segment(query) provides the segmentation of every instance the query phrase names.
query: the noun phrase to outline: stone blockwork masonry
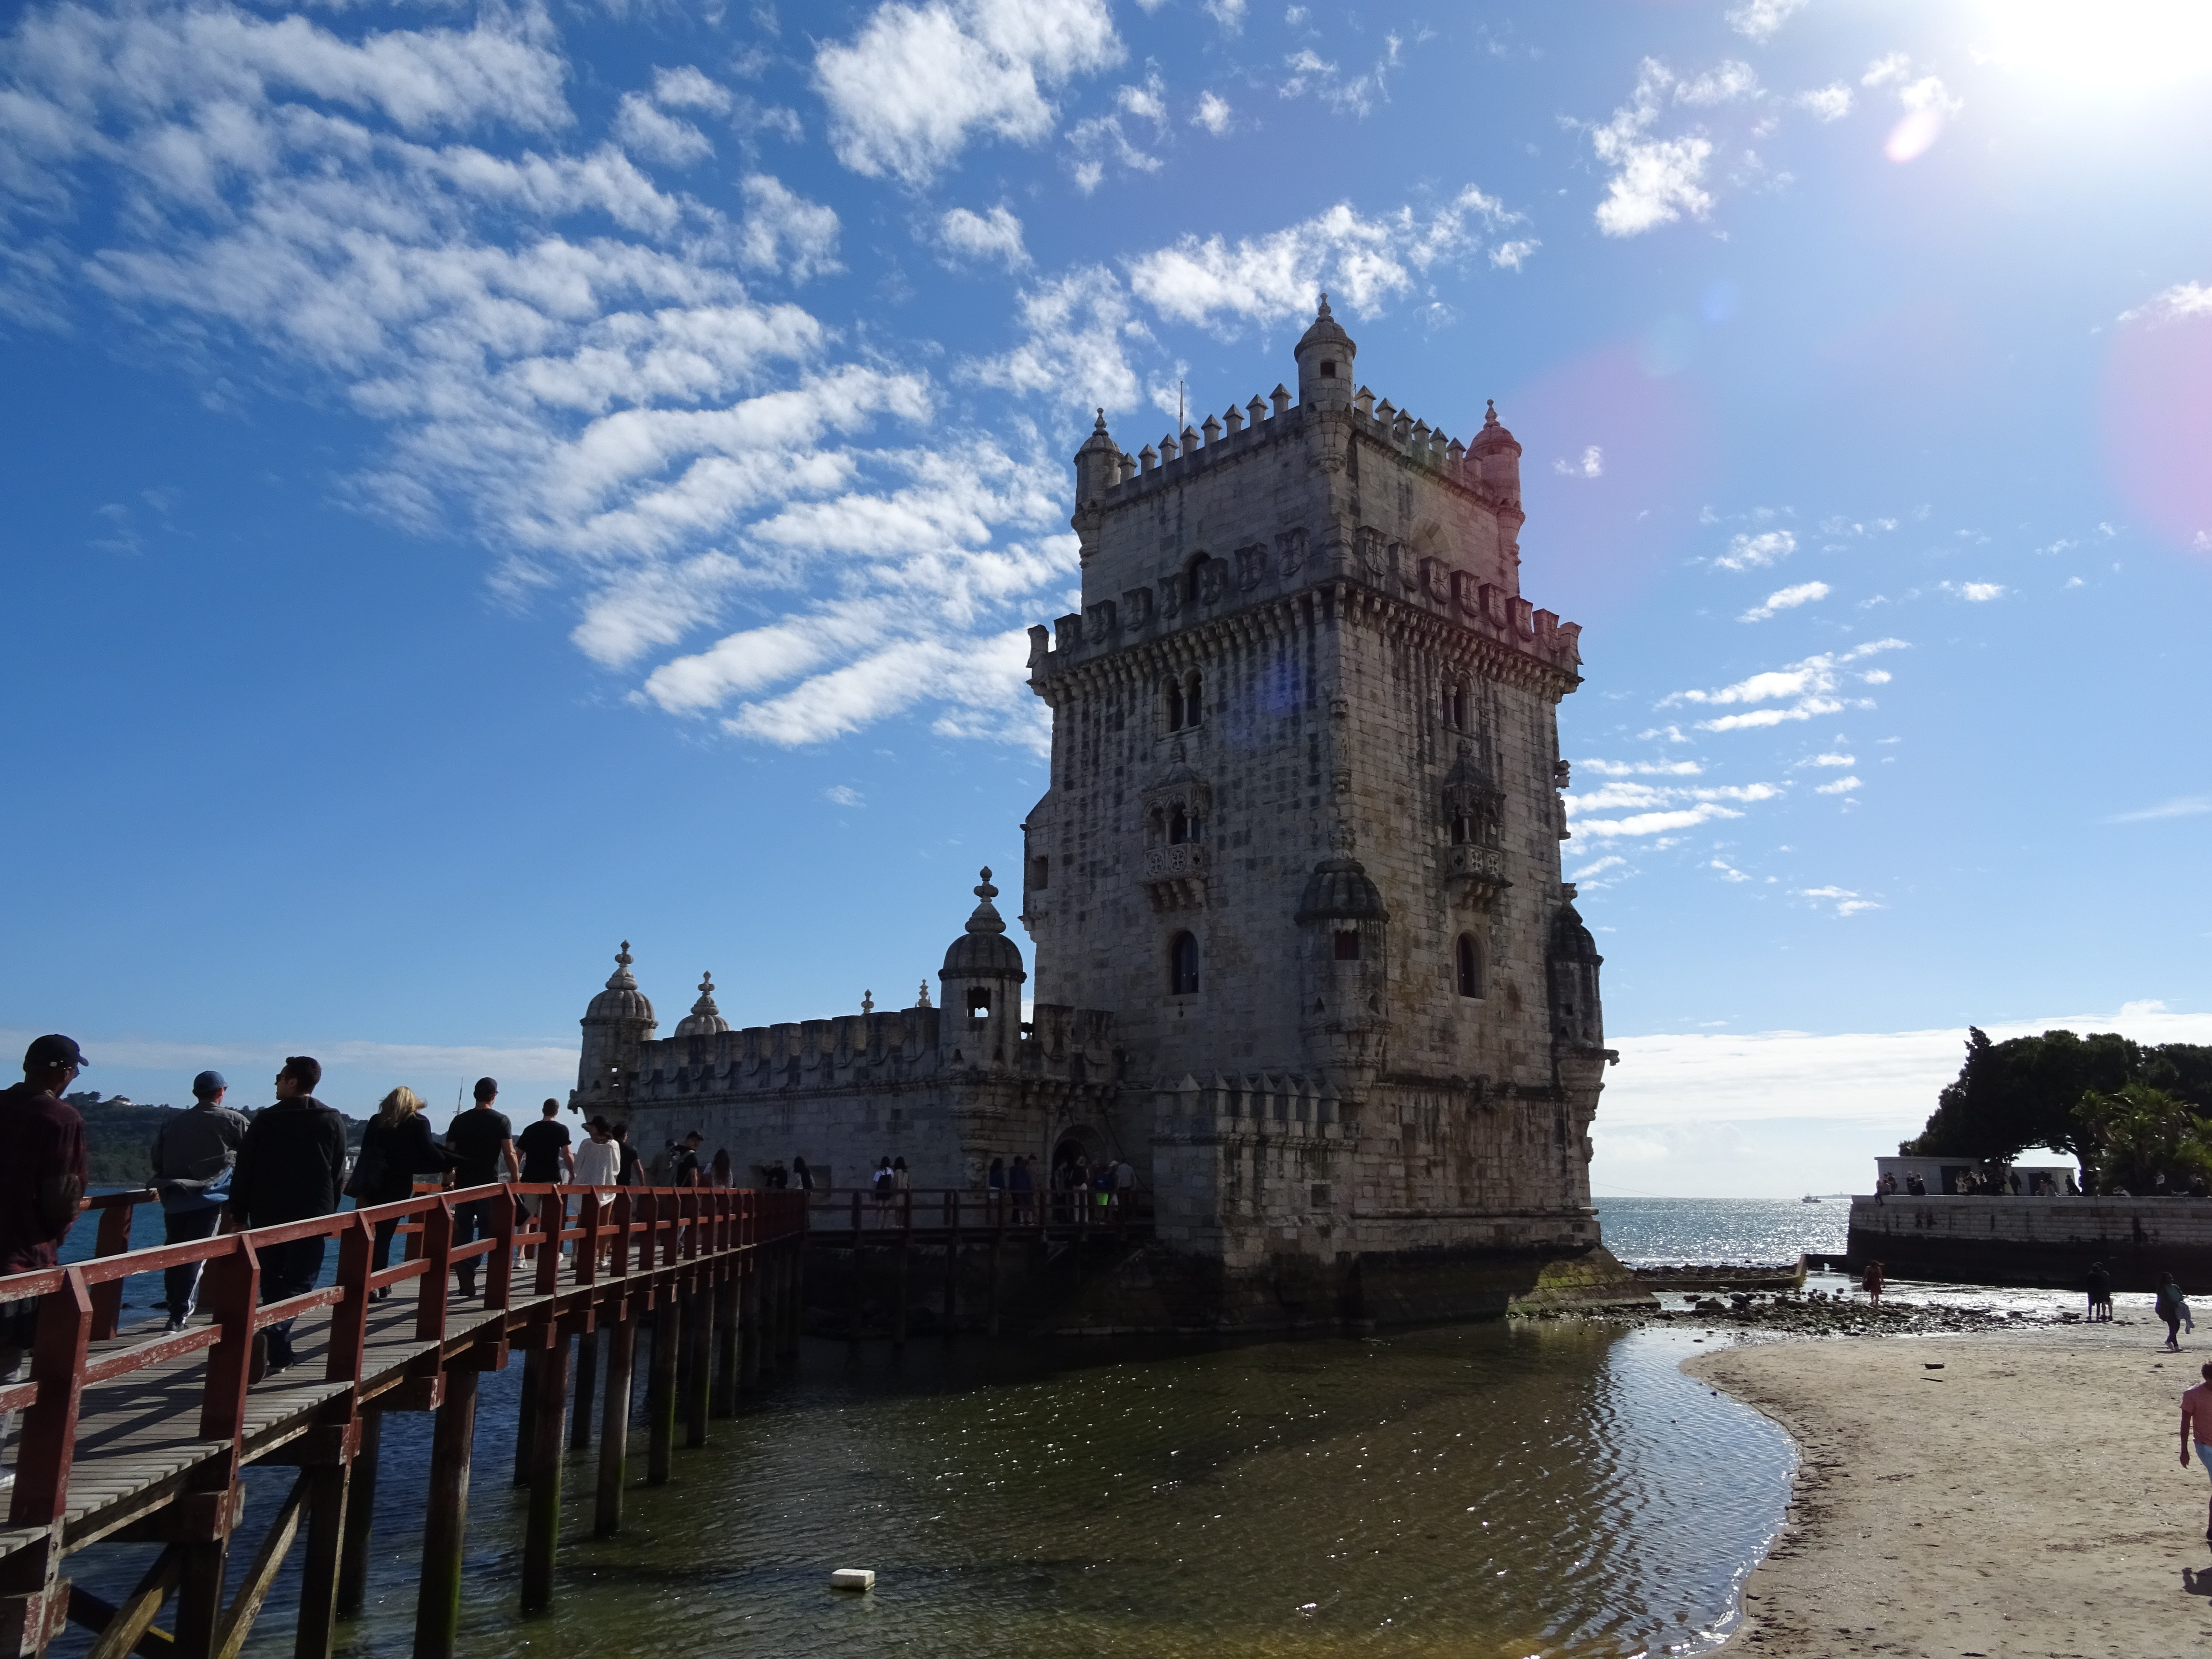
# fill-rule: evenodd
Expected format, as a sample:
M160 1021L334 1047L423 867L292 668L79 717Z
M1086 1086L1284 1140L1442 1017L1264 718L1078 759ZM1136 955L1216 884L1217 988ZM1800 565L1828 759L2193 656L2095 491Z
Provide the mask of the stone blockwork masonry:
M846 1181L893 1151L907 1156L915 1185L978 1186L993 1157L1127 1158L1153 1199L1158 1245L1138 1270L1190 1318L1194 1298L1235 1323L1266 1323L1267 1286L1296 1283L1301 1309L1386 1304L1394 1317L1419 1310L1425 1279L1462 1287L1433 1300L1436 1313L1506 1304L1519 1285L1613 1282L1587 1192L1588 1133L1606 1067L1595 949L1562 881L1557 703L1580 684L1579 630L1521 595L1519 446L1492 410L1470 445L1447 437L1356 385L1356 348L1324 302L1296 350L1297 384L1127 455L1101 419L1074 459L1083 610L1031 629L1030 684L1054 712L1050 787L1025 821L1021 920L1036 945L1033 1016L1020 1019L1025 965L991 904L992 885L940 974L941 1006L732 1032L710 995L663 1042L623 963L586 1018L577 1103L641 1116L654 1133L699 1126L748 1165L800 1152Z

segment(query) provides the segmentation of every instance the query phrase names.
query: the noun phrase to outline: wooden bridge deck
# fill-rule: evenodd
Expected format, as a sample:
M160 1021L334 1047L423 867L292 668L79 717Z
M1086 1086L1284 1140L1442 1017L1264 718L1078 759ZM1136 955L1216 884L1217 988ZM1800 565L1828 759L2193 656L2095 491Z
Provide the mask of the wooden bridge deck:
M94 1659L145 1652L234 1659L296 1534L307 1532L296 1655L327 1655L336 1619L362 1606L382 1414L394 1410L436 1412L415 1652L450 1655L455 1634L477 1378L520 1350L526 1361L520 1465L532 1490L520 1596L526 1613L550 1606L574 1347L574 1445L589 1439L599 1341L609 1349L596 1525L602 1535L620 1528L638 1316L653 1312L647 1480L665 1480L680 1413L687 1442L703 1443L708 1416L731 1413L739 1389L794 1353L806 1211L801 1196L698 1188L625 1190L604 1209L587 1188L479 1188L179 1246L105 1254L69 1267L0 1278L0 1302L40 1297L31 1381L0 1386L0 1407L23 1412L15 1480L0 1540L0 1655L39 1655L68 1620L97 1628ZM178 1334L116 1328L125 1278L204 1261L202 1302L215 1321ZM228 1606L224 1603L227 1544L242 1514L242 1470L255 1464L296 1467L299 1478ZM71 1588L61 1571L69 1555L106 1541L163 1544L156 1565L120 1607ZM337 1284L271 1305L259 1301L260 1256L272 1247L318 1236L339 1242ZM290 1317L295 1364L250 1382L259 1333ZM580 1213L556 1234L568 1256L522 1215L519 1198L557 1193ZM371 1271L372 1223L396 1218L416 1232L400 1264ZM455 1246L455 1211L461 1202L487 1206L490 1236ZM129 1194L103 1199L102 1247L127 1239ZM485 1285L466 1297L451 1289L453 1268L473 1261ZM154 1624L174 1589L173 1632ZM537 1255L516 1267L518 1246Z

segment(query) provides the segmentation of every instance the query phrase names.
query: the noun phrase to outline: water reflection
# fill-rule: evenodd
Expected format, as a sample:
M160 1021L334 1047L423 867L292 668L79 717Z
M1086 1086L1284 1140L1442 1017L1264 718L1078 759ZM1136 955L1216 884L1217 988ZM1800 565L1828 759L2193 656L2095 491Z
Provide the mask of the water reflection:
M766 1652L851 1656L902 1650L971 1659L1325 1654L1498 1656L1700 1651L1717 1642L1740 1577L1779 1522L1790 1449L1771 1424L1680 1375L1686 1334L1586 1326L1489 1324L1346 1340L1212 1349L1057 1352L916 1342L899 1368L878 1348L854 1363L842 1345L809 1345L800 1380L678 1460L672 1486L631 1493L628 1532L612 1543L588 1540L589 1453L573 1457L562 1600L552 1620L520 1624L511 1614L520 1497L501 1480L514 1378L486 1378L464 1650L472 1655ZM418 1540L398 1495L419 1490L420 1438L388 1439L378 1595L345 1650L358 1656L407 1650ZM863 1598L829 1591L828 1571L846 1564L875 1568L879 1588ZM255 1646L275 1651L283 1626L270 1624Z

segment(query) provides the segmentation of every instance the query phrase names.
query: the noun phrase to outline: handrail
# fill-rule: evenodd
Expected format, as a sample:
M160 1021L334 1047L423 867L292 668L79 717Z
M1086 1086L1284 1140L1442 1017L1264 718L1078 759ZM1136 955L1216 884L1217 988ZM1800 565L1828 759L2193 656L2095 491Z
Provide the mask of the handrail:
M41 1297L28 1381L0 1388L0 1408L26 1413L9 1525L49 1526L64 1513L83 1391L204 1349L209 1352L198 1437L235 1445L244 1431L253 1334L321 1307L333 1310L325 1382L362 1386L370 1292L409 1278L421 1279L415 1335L419 1341L445 1341L451 1271L456 1264L488 1257L480 1299L488 1310L504 1313L513 1306L513 1261L518 1247L537 1249L532 1297L562 1298L562 1243L580 1242L567 1266L573 1290L614 1289L609 1279L694 1273L710 1258L738 1257L805 1236L809 1220L803 1194L719 1188L597 1188L565 1183L503 1183L418 1194L404 1200L136 1251L106 1249L114 1219L127 1243L130 1211L151 1192L105 1194L85 1207L103 1210L100 1254L76 1264L0 1277L0 1304ZM123 1279L196 1261L205 1263L203 1298L216 1322L91 1356L91 1343L111 1337ZM337 1238L340 1249L335 1283L276 1302L262 1302L260 1253L272 1246L313 1237ZM371 1243L377 1222L419 1222L421 1252L393 1267L371 1270ZM491 1205L489 1237L458 1247L453 1242L455 1208L480 1201ZM562 1195L559 1224L521 1217L519 1197ZM599 1273L600 1244L608 1245L609 1275Z

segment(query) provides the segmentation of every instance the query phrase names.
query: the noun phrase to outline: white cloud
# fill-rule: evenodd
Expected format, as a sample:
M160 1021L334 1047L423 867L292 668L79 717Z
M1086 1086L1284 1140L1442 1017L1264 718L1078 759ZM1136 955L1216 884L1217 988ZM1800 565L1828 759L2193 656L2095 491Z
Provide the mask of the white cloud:
M1240 29L1249 0L1204 0L1203 9L1226 30L1234 32Z
M2008 591L2003 585L1987 582L1955 583L1947 580L1941 584L1942 590L1970 602L1985 603L2002 597Z
M1879 902L1863 898L1855 891L1833 885L1794 890L1798 896L1834 904L1836 915L1846 916L1869 910L1884 908Z
M1826 795L1838 795L1850 793L1862 787L1862 781L1856 775L1849 775L1828 783L1818 786L1815 793Z
M1731 883L1747 883L1753 878L1724 860L1717 858L1709 861L1708 867L1720 873L1723 879Z
M1723 732L1771 726L1839 712L1845 706L1834 694L1841 688L1844 666L1878 653L1905 647L1905 641L1891 638L1864 643L1844 652L1812 656L1779 670L1768 671L1713 690L1691 690L1672 694L1662 701L1662 708L1676 704L1725 705L1791 701L1789 708L1771 708L1699 722L1700 730Z
M1577 819L1572 826L1576 835L1607 838L1657 835L1692 828L1711 820L1740 817L1742 813L1709 801L1685 808L1643 812L1620 818Z
M632 92L621 99L614 131L617 139L629 152L673 167L687 167L708 159L714 154L712 142L691 122L666 113L644 97Z
M2100 821L2109 823L2125 823L2159 821L2212 814L2212 794L2176 798L2154 805L2111 816Z
M2212 285L2191 281L2171 286L2139 307L2123 312L2117 319L2121 322L2145 321L2156 325L2212 315Z
M1620 856L1608 854L1571 872L1568 879L1578 883L1587 881L1613 869L1626 866L1626 860Z
M1365 117L1378 100L1388 100L1388 76L1398 68L1403 41L1395 32L1384 34L1384 52L1366 71L1346 79L1335 63L1325 60L1309 47L1289 55L1284 61L1289 72L1277 90L1283 100L1299 98L1310 92L1338 112Z
M1833 752L1823 752L1797 763L1800 767L1830 768L1847 768L1856 764L1856 757Z
M1784 791L1765 782L1739 786L1664 786L1620 781L1616 771L1611 780L1594 790L1567 793L1563 799L1573 834L1606 839L1668 834L1711 821L1742 817L1740 807L1779 799ZM1626 813L1620 817L1591 817L1595 813Z
M1469 185L1447 205L1425 216L1407 207L1370 219L1343 202L1310 220L1231 246L1218 234L1202 240L1188 234L1174 246L1138 256L1129 262L1130 286L1139 296L1170 320L1219 327L1239 321L1278 322L1310 317L1320 289L1361 315L1373 315L1389 298L1411 291L1417 274L1469 255L1481 247L1481 232L1520 221L1498 199Z
M1826 598L1832 590L1827 584L1816 580L1785 587L1770 594L1764 603L1746 611L1739 617L1740 621L1749 623L1770 618L1779 611L1801 606Z
M1000 262L1010 270L1024 268L1030 262L1024 246L1022 223L1006 206L999 204L982 216L963 207L948 210L939 222L939 238L942 246L957 256L970 259L994 259Z
M1518 270L1527 260L1542 244L1536 238L1521 238L1501 243L1490 251L1489 258L1493 267Z
M949 166L977 133L1034 144L1051 134L1056 112L1044 94L1079 75L1109 68L1124 56L1104 0L935 0L918 7L891 1L878 7L850 42L831 41L817 49L814 82L830 110L831 145L844 166L870 177L891 176L920 185Z
M1586 447L1579 461L1556 459L1553 465L1553 471L1560 476L1595 478L1603 475L1603 453L1601 447L1593 445Z
M1610 122L1591 130L1592 145L1599 159L1613 169L1606 197L1595 211L1599 229L1607 236L1632 236L1676 221L1684 214L1702 220L1711 210L1713 198L1702 185L1705 166L1713 153L1713 143L1700 132L1656 139L1649 134L1676 81L1671 72L1656 59L1645 58L1629 103L1616 110Z
M740 259L750 269L781 274L798 283L814 275L833 273L844 269L835 258L840 228L838 215L828 206L810 202L788 190L772 176L757 174L745 178L740 185L750 210L739 234Z
M1803 8L1808 0L1746 0L1726 13L1726 20L1733 28L1752 40L1763 43L1771 38L1792 15Z
M1678 82L1673 92L1676 101L1695 106L1705 106L1739 101L1756 95L1760 89L1757 75L1751 66L1738 60L1723 60L1713 70Z
M1772 565L1794 552L1797 544L1794 533L1784 529L1738 534L1733 537L1727 552L1716 557L1714 562L1717 568L1735 571Z
M567 64L543 13L488 11L472 30L389 30L354 41L297 16L270 21L216 0L191 12L43 10L15 29L0 70L0 231L55 250L45 304L64 314L86 295L110 297L145 330L191 349L218 336L276 380L340 402L386 434L381 453L343 483L355 504L420 532L463 531L493 553L495 591L514 602L573 605L576 647L608 669L638 673L650 705L696 716L737 702L732 727L780 742L842 731L902 707L927 709L938 731L1034 744L1039 726L1008 641L1066 586L1073 565L1055 447L1016 421L1017 447L945 416L929 374L886 355L842 356L837 329L747 286L836 270L837 215L761 173L742 180L743 220L659 189L617 143L581 133L561 93ZM696 70L660 70L649 106L717 112L737 103ZM1043 39L1063 7L994 22L1042 64L1070 63L1082 49ZM749 613L739 646L654 659L726 631L726 606ZM76 201L99 188L118 210L85 232ZM906 660L924 671L863 684L841 670ZM610 112L610 132L635 123L642 99Z
M1200 127L1216 137L1225 136L1234 125L1234 112L1227 101L1212 91L1206 91L1200 95L1191 118L1191 125Z
M1703 765L1696 761L1623 763L1601 759L1582 759L1573 763L1607 776L1656 775L1683 776L1701 775Z
M848 786L839 785L828 787L823 792L825 798L834 804L848 808L857 808L865 805L865 798L860 791Z
M1098 406L1115 411L1135 405L1141 393L1138 376L1127 358L1126 343L1144 327L1133 316L1129 294L1112 271L1099 266L1084 266L1039 283L1019 295L1016 319L1024 337L1004 355L964 364L963 373L974 380L1014 392L1054 396L1079 410Z
M1832 123L1849 116L1855 100L1849 87L1838 82L1822 88L1808 89L1797 94L1795 102L1820 121Z
M1158 134L1164 135L1169 124L1169 115L1164 80L1157 70L1149 66L1146 79L1142 85L1125 85L1117 89L1116 104L1121 112L1150 122Z

